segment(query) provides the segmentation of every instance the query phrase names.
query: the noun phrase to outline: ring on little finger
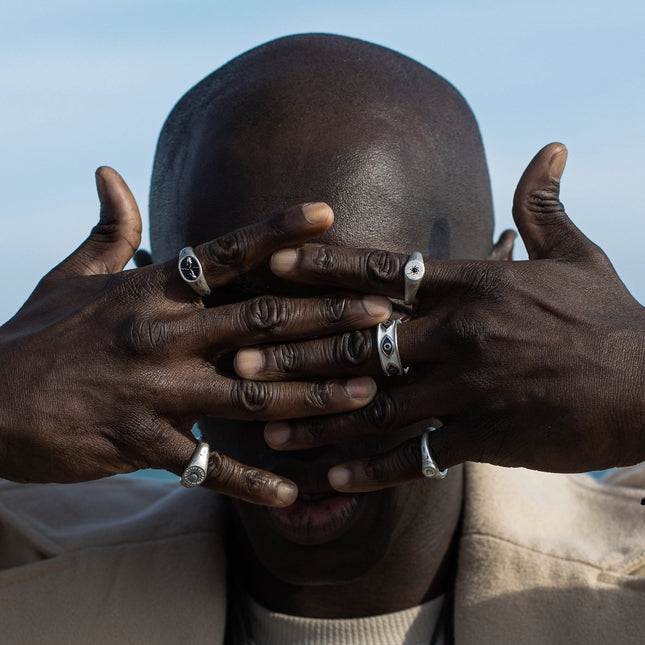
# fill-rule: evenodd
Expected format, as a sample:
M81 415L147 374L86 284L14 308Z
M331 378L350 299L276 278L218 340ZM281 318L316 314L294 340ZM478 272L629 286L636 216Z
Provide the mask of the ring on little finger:
M181 249L178 260L178 267L181 278L200 296L205 296L210 295L211 291L205 278L201 264L194 252L193 248L188 246Z
M421 437L421 452L422 460L421 467L422 473L426 478L443 479L446 475L448 469L440 470L435 460L429 445L429 441L428 441L430 433L437 428L429 427L423 434Z
M188 488L199 486L205 481L208 469L210 447L207 442L200 440L197 445L189 462L181 477L181 484Z
M385 374L389 376L407 374L410 367L403 367L399 353L397 329L401 321L399 319L383 321L377 325L377 349L381 366Z

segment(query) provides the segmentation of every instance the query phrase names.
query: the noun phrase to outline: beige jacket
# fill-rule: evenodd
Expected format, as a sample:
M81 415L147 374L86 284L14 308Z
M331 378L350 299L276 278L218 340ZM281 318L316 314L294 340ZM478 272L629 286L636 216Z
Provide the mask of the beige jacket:
M109 644L222 643L225 618L225 509L223 499L205 490L185 490L176 485L124 479L115 479L73 486L0 484L0 642L10 644ZM614 474L612 485L599 484L587 476L553 475L470 464L466 468L466 506L456 588L455 615L457 644L645 643L645 507L639 503L645 494L645 466Z

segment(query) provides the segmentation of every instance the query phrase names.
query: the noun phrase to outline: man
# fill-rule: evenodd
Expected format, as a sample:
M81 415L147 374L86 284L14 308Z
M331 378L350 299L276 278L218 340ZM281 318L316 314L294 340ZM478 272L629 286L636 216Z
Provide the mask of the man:
M643 517L636 488L602 487L587 480L466 465L446 430L429 439L438 464L451 467L445 480L426 481L420 474L419 438L435 414L477 455L499 463L574 470L587 459L610 459L612 465L640 459L619 454L603 430L589 433L595 449L572 451L508 423L501 425L502 447L492 435L464 437L462 411L440 382L459 381L461 368L451 357L428 351L429 289L421 289L410 321L400 325L401 358L414 364L408 377L379 376L377 397L370 380L346 381L342 395L336 382L300 384L289 415L276 402L295 378L379 374L372 330L300 344L299 338L373 326L389 315L382 300L371 301L349 321L345 313L356 300L305 299L342 285L402 298L401 258L416 250L435 258L501 259L509 253L508 235L492 247L492 214L487 172L476 124L462 98L446 82L407 58L368 44L334 37L308 36L276 41L236 59L189 92L170 115L159 142L151 195L153 257L159 262L175 256L181 246L194 245L212 293L203 297L213 325L221 329L244 312L238 301L269 292L242 321L250 338L240 341L240 325L211 343L208 365L217 388L238 393L231 404L215 400L200 428L213 449L209 470L213 488L277 508L234 502L227 565L230 584L229 635L264 642L332 641L367 633L373 642L449 642L479 642L636 641L642 616ZM148 486L102 483L73 491L8 490L2 502L6 544L12 544L7 597L19 599L21 617L8 616L8 634L39 633L38 622L59 640L70 624L104 638L176 642L179 637L219 640L224 632L224 530L221 502L197 491L172 493L163 501ZM556 146L534 160L518 190L518 218L535 253L553 252L556 226L563 222L551 192L528 213L527 197L563 172L562 148ZM258 228L225 235L244 225L259 227L260 214L312 199L331 204L336 222L322 204L290 211L273 222L280 242L266 242L258 257L326 231L319 240L332 246L304 247L272 256L275 274L318 283L316 290L285 285L262 267L237 277L251 263L240 260ZM191 440L156 428L157 446L148 437L144 458L182 472ZM176 261L148 271L177 305L174 316L199 302L177 275ZM46 611L27 602L31 592L41 594L55 584L69 603L80 589L79 610L63 618L56 597ZM143 353L139 325L128 325L131 354L149 356L166 328L146 328L150 342ZM254 381L235 386L228 349L266 343L271 347L238 353L234 369ZM85 497L103 502L74 528L69 519ZM608 289L624 311L633 306L602 264ZM314 418L268 426L265 434L278 451L268 448L258 419ZM481 292L451 283L466 308ZM194 351L204 352L205 339L185 324ZM384 248L391 253L347 251L332 245ZM173 605L182 622L175 627L162 622ZM475 333L464 338L485 358ZM203 363L193 376L201 391ZM314 302L324 302L328 314L316 313ZM644 484L637 471L624 482ZM429 403L418 398L426 391L436 394ZM303 405L301 401L323 398L324 404ZM550 227L548 236L539 230L540 219ZM181 383L180 396L191 397L190 389ZM484 282L495 303L502 298ZM328 315L340 301L341 316ZM196 246L215 237L217 246ZM300 211L310 225L297 224ZM336 469L349 460L349 472ZM565 223L568 236L578 233Z

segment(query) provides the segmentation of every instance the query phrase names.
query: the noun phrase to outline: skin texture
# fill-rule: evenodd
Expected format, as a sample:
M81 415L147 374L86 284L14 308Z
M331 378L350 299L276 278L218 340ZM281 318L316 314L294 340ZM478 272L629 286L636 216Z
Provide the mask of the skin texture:
M83 481L146 467L164 468L181 475L196 445L190 429L200 417L212 413L239 419L287 418L297 409L312 413L353 408L369 401L376 391L371 378L323 382L262 385L241 380L219 363L238 346L283 337L300 338L303 333L317 333L321 325L338 329L364 326L369 321L386 318L391 308L384 298L340 297L317 300L265 298L207 309L188 285L179 277L176 260L122 273L122 269L139 243L141 226L138 210L129 189L115 171L104 167L96 172L102 217L88 239L70 257L46 275L20 311L0 331L0 351L2 358L0 473L6 478L24 482ZM333 215L324 203L292 207L252 227L242 229L195 248L213 293L266 258L290 239L297 243L321 233L332 223ZM291 504L297 492L294 484L284 478L234 461L212 446L207 487L257 503L280 506Z
M236 59L190 91L173 110L160 137L151 191L151 235L155 260L170 256L181 245L219 236L238 226L258 221L256 210L311 199L327 202L334 210L335 224L318 239L334 246L365 241L403 253L418 248L437 257L485 257L492 251L492 213L488 176L479 133L470 109L452 86L432 72L399 54L362 42L326 36L306 36L276 41ZM443 482L420 481L365 496L360 517L343 535L319 544L299 544L277 532L266 509L234 502L237 554L235 569L245 574L247 588L266 607L309 616L356 616L387 612L411 606L442 592L462 499L462 473L456 467ZM206 418L199 423L206 438L237 460L286 475L305 492L329 492L328 468L348 459L383 452L409 437L418 438L428 424L422 420L393 434L347 444L340 436L333 446L306 452L274 452L264 442L262 424L241 424L220 418ZM262 293L302 295L297 285L277 281L266 265L236 281L230 299Z
M284 450L325 445L343 439L387 434L429 415L441 418L445 426L431 435L432 451L441 468L471 460L550 471L577 472L637 464L645 457L643 438L644 310L629 294L605 255L570 222L557 196L567 152L562 144L551 144L538 153L521 179L514 199L514 218L529 251L531 262L428 262L412 320L400 326L398 336L403 364L412 364L410 378L391 379L370 405L348 415L268 424L265 435L271 446ZM273 256L272 268L279 276L319 285L347 286L396 298L403 293L402 267L408 256L372 251L307 245L296 250L283 250ZM248 378L285 378L380 373L373 332L351 332L363 340L340 343L336 338L240 352L236 360L237 372ZM415 444L407 442L389 453L337 467L330 472L331 484L340 491L372 490L419 478L419 459L406 459ZM389 270L377 274L369 269L375 253ZM347 355L346 347L363 346L361 357Z
M298 491L368 490L360 515L347 531L329 541L302 545L275 532L265 510L240 501L234 504L237 550L231 569L245 576L248 589L268 608L315 616L364 616L408 607L441 592L449 575L463 493L459 465L440 483L419 479L418 436L434 416L446 425L431 436L432 448L442 468L470 459L567 471L632 463L643 460L643 308L630 297L605 256L576 229L564 213L557 191L566 156L560 143L548 146L531 162L518 187L513 214L531 256L530 263L508 264L513 235L506 234L492 247L492 213L487 171L477 128L465 102L449 84L409 59L369 44L331 36L304 36L276 41L236 59L189 92L171 114L160 139L151 194L153 255L158 264L121 272L141 240L139 211L124 181L110 168L97 171L102 219L82 247L44 278L23 308L0 331L0 475L19 481L81 481L151 465L181 473L195 446L189 430L199 417L212 448L207 487L258 504L288 506ZM412 321L401 326L401 356L414 367L408 379L386 379L377 368L372 327L390 314L386 297L402 297L401 265L413 249L426 255L426 273ZM175 253L186 244L194 245L214 294L202 301L178 276ZM264 422L296 418L290 425L268 425L264 442ZM378 295L366 300L345 290ZM299 246L317 236L317 247ZM329 469L345 461L350 469Z

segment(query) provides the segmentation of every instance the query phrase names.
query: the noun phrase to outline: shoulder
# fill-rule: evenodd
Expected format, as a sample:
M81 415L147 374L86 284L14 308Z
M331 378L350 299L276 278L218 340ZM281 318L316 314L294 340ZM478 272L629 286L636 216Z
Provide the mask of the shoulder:
M640 560L645 552L645 507L640 504L645 494L645 464L613 472L602 481L585 474L575 475L545 473L521 469L507 469L479 464L468 464L466 470L466 519L464 531L472 534L488 535L546 555L587 563L593 566L619 568Z
M157 482L125 477L117 477L81 484L17 484L0 479L0 526L8 527L34 545L47 557L88 548L163 539L190 533L221 533L225 518L224 502L217 494L201 489L186 490L171 482Z

